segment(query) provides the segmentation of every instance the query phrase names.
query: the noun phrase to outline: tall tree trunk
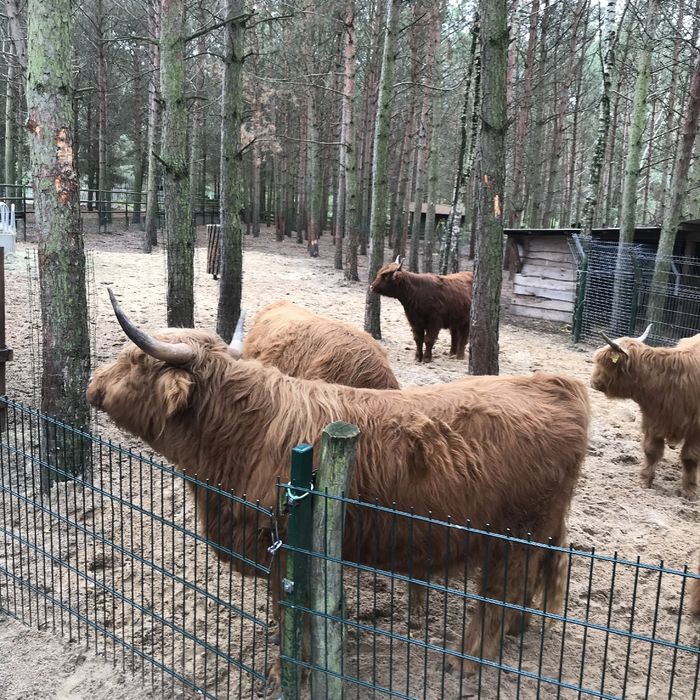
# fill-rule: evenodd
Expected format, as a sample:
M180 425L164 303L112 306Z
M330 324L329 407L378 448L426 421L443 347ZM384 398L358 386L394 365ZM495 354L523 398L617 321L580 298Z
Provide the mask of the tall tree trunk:
M678 29L674 38L674 47L671 65L671 78L668 93L668 100L666 114L665 132L662 151L665 159L662 169L661 180L661 195L659 201L658 221L663 221L668 200L668 191L671 175L671 167L674 161L675 145L677 138L678 119L676 111L676 99L678 91L678 72L681 67L680 54L684 39L682 30L685 13L685 0L678 0L678 15L675 25Z
M38 235L38 254L42 323L42 411L86 429L89 422L89 410L84 397L90 373L90 356L83 242L80 227L79 200L79 181L74 161L72 128L71 23L72 14L69 0L29 0L27 92L29 147ZM67 473L65 477L54 474L43 480L45 488L54 480L85 472L89 453L79 445L67 445L53 430L45 437L51 460Z
M605 31L602 88L599 110L597 138L589 172L588 187L583 217L582 234L589 234L593 226L598 204L598 196L603 160L606 152L610 123L610 97L615 61L614 51L616 36L615 14L616 8L616 0L607 0Z
M535 54L537 43L537 37L539 16L539 0L533 0L531 5L528 34L528 42L522 84L522 94L516 118L515 128L512 175L512 188L509 205L509 223L511 227L518 225L525 207L523 196L523 177L529 118L532 106L532 99L533 79L535 67Z
M17 196L13 185L17 183L16 160L17 126L17 100L16 72L13 55L8 57L6 92L5 115L4 182L8 184L5 195L8 199Z
M185 49L185 11L184 0L163 0L161 23L161 91L164 108L163 114L162 157L164 176L164 192L167 263L167 322L169 327L194 327L193 267L194 240L192 223L187 141L188 108L186 98Z
M508 37L506 0L480 0L480 46L482 74L481 123L480 145L481 195L478 237L476 248L474 290L471 311L470 353L469 366L471 374L498 374L500 295L502 278L503 238L502 210L505 173L505 139L507 124L506 82Z
M159 44L152 44L151 49L151 66L152 70L149 82L148 103L147 187L146 216L142 246L144 252L150 253L153 246L157 245L158 214L159 210L158 201L158 186L159 164L156 154L160 143L159 134L161 119L160 78L160 48ZM160 0L152 0L149 17L150 35L156 39L160 36Z
M425 189L426 171L425 165L428 158L428 114L430 107L429 95L425 92L420 117L420 121L416 149L416 172L415 176L416 182L414 200L414 211L412 225L409 259L409 271L419 272L419 258L422 212Z
M476 55L476 51L479 35L478 17L476 17L472 26L470 48L468 56L468 65L464 96L460 121L460 142L450 215L447 226L445 239L442 246L440 265L440 274L447 274L451 251L457 247L461 231L461 221L462 217L459 208L463 200L465 181L465 159L467 155L467 149L469 110L472 80L478 60Z
M217 333L227 340L231 339L239 316L242 292L242 238L239 212L243 203L242 182L242 168L240 148L240 132L243 110L242 85L242 72L244 57L244 18L228 23L225 29L224 75L222 93L221 159L220 174L221 179L220 212L222 245L222 266L217 318ZM243 16L244 9L243 0L226 0L226 18L231 19Z
M193 62L195 67L193 79L194 93L194 100L190 109L192 115L191 120L189 161L191 209L196 233L197 215L198 210L202 212L202 224L205 225L204 204L204 155L206 147L205 131L206 93L206 72L205 61L207 48L205 34L196 39L196 57ZM197 24L201 27L206 26L207 16L204 0L198 0L196 8Z
M669 197L661 232L652 282L651 293L647 309L647 319L649 323L660 323L663 319L670 260L672 255L688 182L688 176L700 115L700 50L695 48L693 70L689 91L689 97L684 115L680 142L678 148Z
M17 62L22 79L26 78L27 64L27 43L25 39L25 35L20 22L19 0L5 0L5 10L8 32L12 45L15 59Z
M343 42L344 76L342 102L341 147L344 152L344 169L339 180L339 193L343 187L343 207L339 207L339 216L344 216L343 233L347 241L345 256L345 279L359 281L358 266L358 208L356 144L354 127L355 107L356 54L355 41L355 0L347 0L345 5L343 29ZM343 244L336 236L336 246Z
M636 223L637 205L637 192L639 180L643 137L647 118L647 104L651 67L651 59L655 41L656 19L659 7L659 0L649 0L646 12L646 19L643 32L644 43L639 51L632 109L630 132L626 161L620 221L620 229L613 296L612 330L617 333L621 328L621 320L625 312L623 300L625 275L629 268L628 245L633 243ZM627 329L623 329L623 336Z
M373 183L370 224L371 252L368 279L372 282L384 260L384 245L388 199L388 183L387 179L388 161L388 145L391 116L391 99L394 83L394 70L396 58L396 47L398 36L401 0L388 0L387 7L386 32L382 57L375 133L372 178ZM366 297L364 327L374 338L381 339L380 306L380 296L368 288Z
M438 113L441 107L440 90L431 90L431 106L429 111L428 136L429 143L427 205L422 266L422 272L432 272L435 235L435 216L439 171L439 145L438 130L439 120ZM433 57L431 78L433 86L439 85L441 76L440 64L438 60L444 2L430 4L430 10L432 14L430 36L429 55Z
M142 187L143 189L144 157L143 145L144 137L144 127L143 112L140 103L135 115L134 130L134 196L132 222L137 225L141 225ZM135 76L134 83L137 100L143 93L143 80L141 74L141 54L140 50L135 50L134 55L134 68Z
M111 224L112 220L111 203L111 186L110 169L111 163L107 121L108 117L107 95L108 91L108 52L107 31L105 26L107 14L104 4L106 0L97 0L96 9L97 44L97 81L98 103L98 160L99 164L98 175L99 186L98 201L99 223L103 225Z

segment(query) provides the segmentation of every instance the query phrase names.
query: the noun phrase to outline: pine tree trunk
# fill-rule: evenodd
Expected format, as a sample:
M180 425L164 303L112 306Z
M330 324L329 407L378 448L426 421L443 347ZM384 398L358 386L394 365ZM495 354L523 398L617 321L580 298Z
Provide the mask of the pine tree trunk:
M251 231L254 238L259 237L260 231L261 209L260 201L261 197L261 159L260 150L258 144L254 143L251 149L252 179L252 189L250 214L251 222Z
M426 181L426 162L428 158L428 115L430 107L429 96L426 92L423 96L423 105L420 117L420 123L416 151L416 182L414 200L414 207L409 258L409 271L419 272L419 258L422 212Z
M373 183L370 221L371 255L368 278L371 284L384 260L384 246L388 201L388 146L391 117L391 99L394 82L394 70L396 58L396 46L398 37L401 0L388 0L387 7L386 33L382 57L373 156L372 185ZM374 338L381 339L380 308L380 297L368 288L366 297L364 327Z
M141 106L140 104L135 116L134 131L134 194L132 222L137 225L141 224L142 189L143 185L144 163L143 140L144 142L144 125ZM141 77L141 52L137 50L134 53L134 68L135 76L134 80L135 92L139 100L143 92L143 81Z
M184 0L163 0L161 24L161 91L163 102L162 158L164 175L164 197L167 261L167 322L169 327L194 327L193 269L194 240L192 223L187 136L188 108L186 98L185 47L185 13Z
M9 56L7 72L5 113L4 181L8 186L4 195L8 198L16 196L15 188L9 186L17 183L16 164L16 154L17 130L16 115L17 107L16 98L17 94L16 77L16 70L13 56Z
M619 241L617 253L611 330L625 334L626 328L622 330L622 320L626 312L624 305L624 284L630 263L628 245L633 243L636 223L637 205L637 192L639 180L643 138L647 117L647 103L651 70L651 60L655 42L656 18L659 7L659 0L649 0L643 34L645 42L639 52L637 64L637 74L634 91L628 149L625 164L625 173L621 208Z
M160 81L160 46L154 43L151 47L151 63L152 71L149 82L148 103L147 188L146 215L142 248L144 252L150 253L153 246L158 244L157 234L158 224L158 186L159 164L156 154L159 149L159 134L161 119ZM149 27L151 36L157 39L160 35L160 0L152 0L149 18Z
M597 209L602 166L607 147L608 137L610 126L610 97L615 60L614 51L616 33L615 20L616 0L607 0L605 31L605 48L603 65L602 90L599 108L598 127L596 142L589 172L588 187L583 216L582 235L590 234L596 214Z
M71 68L72 48L71 9L69 0L28 0L29 15L27 92L29 148L38 236L38 253L42 324L42 345L43 363L41 408L47 413L86 429L89 423L89 409L84 397L90 373L90 356L83 242L80 227L79 200L79 181L74 160L72 126L72 100L73 92ZM44 473L43 486L48 487L53 479L70 478L70 474L83 474L89 466L89 453L86 445L72 440L69 446L54 428L43 438L50 460L66 472L65 477Z
M192 82L194 87L194 100L191 104L190 110L192 115L190 127L189 145L189 161L190 183L191 209L195 233L197 224L197 211L202 212L202 225L206 224L204 212L204 156L206 145L205 135L206 83L207 76L205 63L207 47L205 34L196 39L196 52L197 56L194 60L195 72ZM198 0L196 10L197 24L201 27L206 26L207 16L204 0Z
M506 82L508 37L506 0L480 0L480 35L482 79L480 154L481 182L479 232L476 248L474 290L471 311L470 352L469 365L471 374L498 374L500 295L502 278L503 232L502 210L505 173L505 139L507 128Z
M108 116L107 98L108 88L108 44L106 40L104 25L106 14L103 0L97 0L96 11L97 41L97 76L98 110L98 201L99 223L104 226L112 223L111 201L110 150L108 142L108 128L107 124Z
M535 53L537 45L539 5L539 0L533 0L531 5L528 32L528 42L522 84L522 95L516 117L514 143L512 175L512 188L509 200L509 223L511 227L518 226L525 207L525 202L523 196L523 177L529 118L532 105L532 95L535 64Z
M239 212L243 204L242 167L240 148L240 133L243 110L242 83L242 72L244 57L244 43L243 38L244 20L230 22L225 28L224 71L222 94L221 158L220 175L221 179L220 212L222 247L222 265L217 320L217 333L226 340L231 340L240 312L242 289L242 238ZM226 0L226 17L231 18L242 16L244 8L243 0Z
M339 206L339 217L344 216L343 234L347 242L345 254L345 279L359 281L358 266L358 238L357 234L358 222L357 163L355 132L354 126L355 108L356 53L355 42L355 0L347 0L344 13L343 38L344 80L343 84L341 141L344 152L344 170L339 181L339 190L343 188L343 206ZM336 238L336 247L342 243Z
M471 33L471 39L468 57L468 67L460 124L460 142L452 201L452 205L441 252L440 269L440 274L447 274L451 256L458 261L459 238L461 234L462 218L459 207L463 200L465 181L465 162L467 151L469 109L472 81L478 61L476 51L479 35L478 18L475 18ZM476 110L476 100L472 104Z
M670 268L670 259L673 254L674 245L688 183L688 176L700 115L700 51L696 47L688 101L683 118L683 123L665 216L662 227L652 281L651 292L647 309L647 322L657 324L663 321L668 275Z

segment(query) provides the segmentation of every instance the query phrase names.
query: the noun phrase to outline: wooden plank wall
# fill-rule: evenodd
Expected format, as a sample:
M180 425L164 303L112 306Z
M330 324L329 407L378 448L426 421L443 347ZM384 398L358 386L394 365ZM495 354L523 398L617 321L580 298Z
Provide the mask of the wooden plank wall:
M576 290L576 269L567 238L563 236L524 236L520 239L523 251L521 271L514 275L511 309L514 314L534 318L565 322L572 322Z

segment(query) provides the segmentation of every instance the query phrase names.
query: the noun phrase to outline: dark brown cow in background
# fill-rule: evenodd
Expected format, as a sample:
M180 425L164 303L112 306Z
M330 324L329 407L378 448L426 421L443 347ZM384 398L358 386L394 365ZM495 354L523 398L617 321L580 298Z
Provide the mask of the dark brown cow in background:
M443 276L430 273L419 274L403 270L400 255L395 262L386 264L380 268L370 287L375 293L398 299L402 304L411 328L416 345L415 359L419 362L431 362L433 346L442 328L449 328L451 335L450 357L464 359L466 346L469 338L470 316L472 298L473 272L461 272Z
M389 363L386 351L378 342L367 333L346 323L317 315L291 302L284 300L267 305L257 315L243 342L242 322L237 326L231 346L233 355L247 359L257 359L264 364L273 365L286 374L299 378L314 379L361 388L398 389L399 385Z
M566 517L587 449L590 412L586 388L576 379L540 373L517 377L469 377L448 384L380 391L294 378L255 360L235 360L225 342L211 332L171 328L154 338L134 326L112 298L116 314L131 342L121 351L116 360L95 370L86 394L90 403L108 414L121 427L143 439L178 468L267 507L275 507L278 495L276 477L288 478L290 451L302 441L318 446L323 427L336 420L347 420L361 429L350 497L391 507L373 512L371 520L359 506L348 505L344 551L349 560L402 571L421 580L454 569L464 576L465 555L473 566L485 565L480 579L482 595L517 605L546 605L549 611L561 607L565 581L566 557L562 552L505 544L501 540L466 534L463 541L438 536L430 521L397 518L390 509L408 510L457 523L490 524L491 531L531 535L534 540L566 546ZM208 493L196 488L201 525L209 538L233 550L266 559L270 533L259 529L256 512ZM500 645L501 629L516 631L524 622L519 611L490 604L473 613L458 650L492 659ZM461 668L454 656L448 656L447 664ZM235 559L231 565L245 569L245 563ZM278 556L274 566L284 566Z
M682 494L691 501L697 499L698 481L698 462L700 458L700 334L680 340L675 347L651 347L645 344L651 324L639 338L623 337L613 341L604 335L607 345L597 350L593 356L594 366L590 383L593 388L604 393L609 398L632 399L640 406L642 417L643 447L645 459L641 472L641 483L648 488L652 485L657 465L663 455L666 441L673 446L682 443L681 460L683 465Z

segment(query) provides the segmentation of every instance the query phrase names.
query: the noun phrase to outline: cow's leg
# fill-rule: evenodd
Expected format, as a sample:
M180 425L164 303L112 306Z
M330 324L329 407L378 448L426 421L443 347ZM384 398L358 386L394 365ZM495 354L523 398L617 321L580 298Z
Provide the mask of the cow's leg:
M459 336L458 334L459 341L456 350L456 359L464 359L465 355L465 351L469 336L469 324L459 327Z
M458 328L450 328L451 339L451 343L449 356L454 357L458 352L459 343L460 337L460 333Z
M415 328L415 326L412 330L413 335L416 346L415 360L418 362L422 362L424 357L423 352L423 345L424 341L425 329L421 327L422 328Z
M652 433L645 433L643 440L643 447L645 459L640 475L642 485L647 488L651 488L655 474L656 466L662 457L664 452L665 446L664 439Z
M686 440L681 451L681 458L683 466L682 487L682 495L689 500L694 501L698 499L698 461L700 458L700 441L696 440Z
M432 362L432 350L437 338L439 334L440 328L438 327L436 328L430 328L426 329L425 342L425 347L424 362Z

